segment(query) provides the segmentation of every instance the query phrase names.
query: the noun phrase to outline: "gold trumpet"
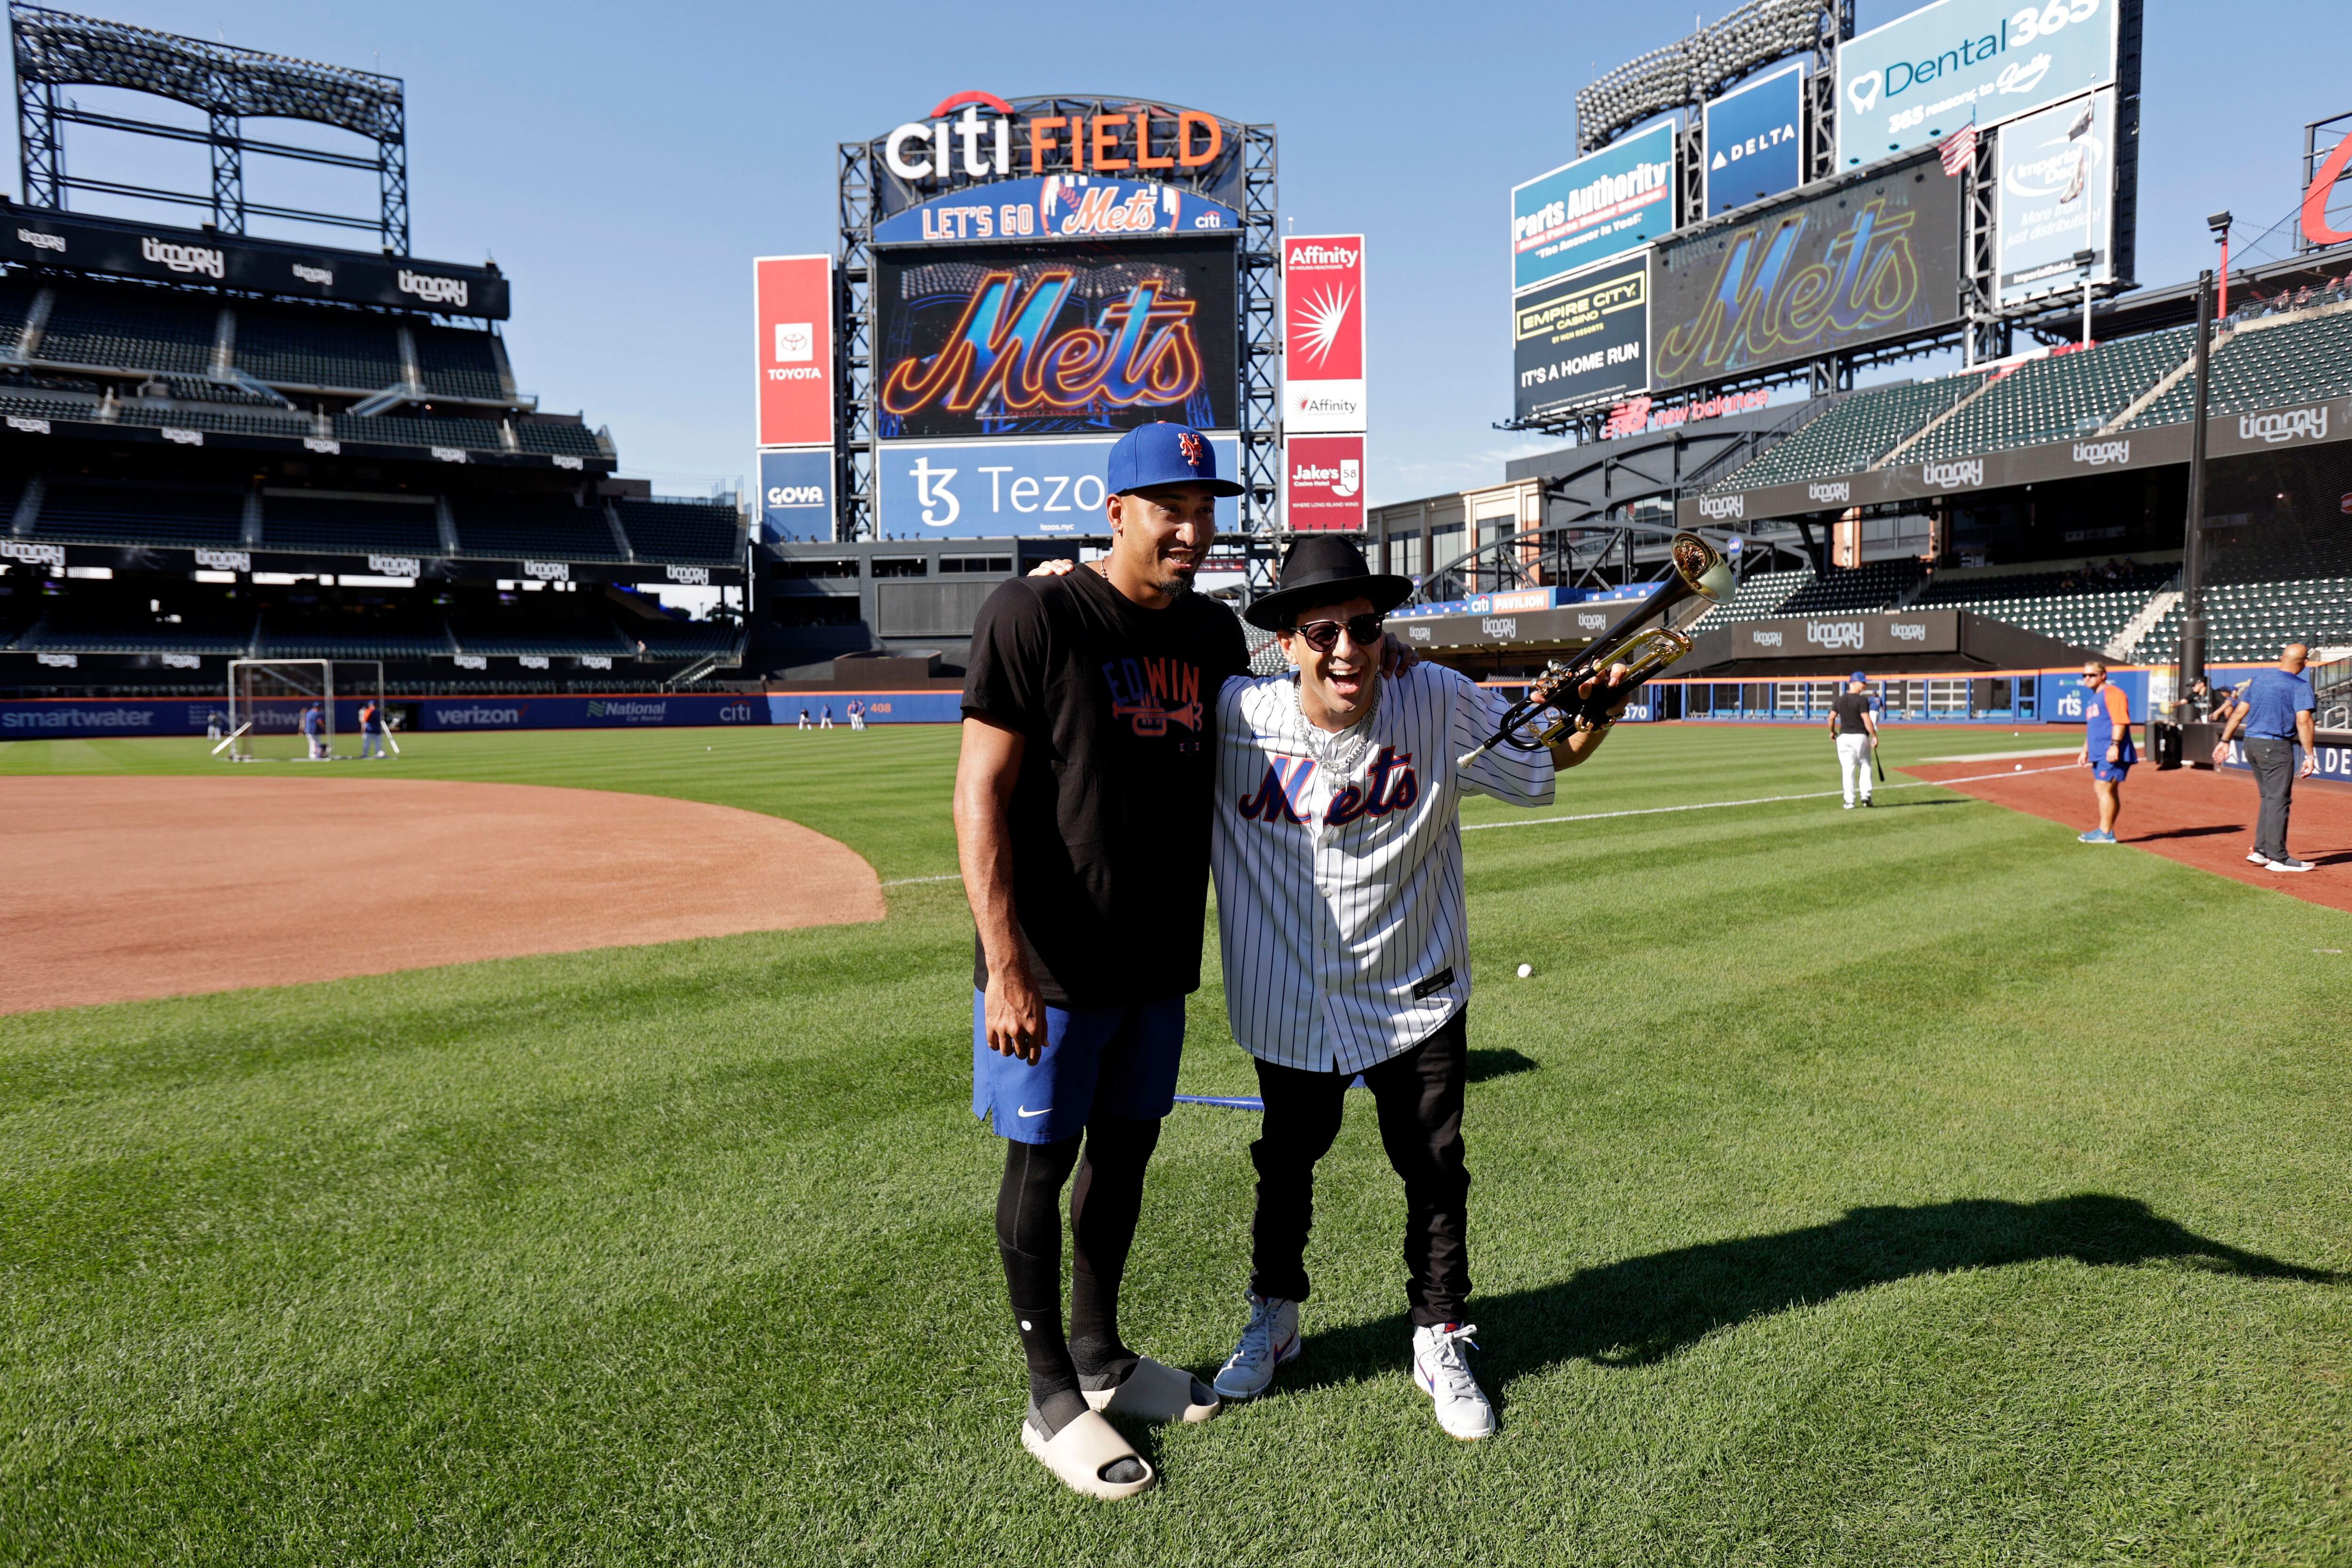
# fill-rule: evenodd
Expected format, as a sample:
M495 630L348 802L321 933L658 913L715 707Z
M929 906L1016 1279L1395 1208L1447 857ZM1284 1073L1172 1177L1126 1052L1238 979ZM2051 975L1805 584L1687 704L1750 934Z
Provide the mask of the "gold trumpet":
M1496 732L1477 747L1459 757L1457 765L1465 766L1499 744L1525 751L1546 749L1571 730L1588 730L1609 723L1609 713L1632 689L1689 653L1693 640L1666 626L1643 626L1693 596L1719 604L1736 586L1728 560L1696 533L1675 534L1669 552L1675 577L1571 660L1550 662L1522 700L1513 705ZM1579 697L1577 689L1621 662L1626 672L1617 685L1600 685L1590 698Z

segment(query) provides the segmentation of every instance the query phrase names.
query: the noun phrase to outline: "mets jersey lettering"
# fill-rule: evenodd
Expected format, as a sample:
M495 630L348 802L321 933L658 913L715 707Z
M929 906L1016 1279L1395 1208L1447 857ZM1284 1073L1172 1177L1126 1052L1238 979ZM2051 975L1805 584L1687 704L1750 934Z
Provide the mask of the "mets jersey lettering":
M1383 682L1369 747L1351 776L1333 779L1315 759L1290 676L1227 680L1215 706L1219 742L1213 853L1230 1021L1236 1039L1255 1058L1307 1070L1358 1071L1418 1045L1467 1002L1470 985L1458 819L1459 799L1471 791L1525 806L1549 803L1555 781L1549 753L1498 749L1462 770L1454 760L1490 733L1507 702L1453 671L1424 663Z

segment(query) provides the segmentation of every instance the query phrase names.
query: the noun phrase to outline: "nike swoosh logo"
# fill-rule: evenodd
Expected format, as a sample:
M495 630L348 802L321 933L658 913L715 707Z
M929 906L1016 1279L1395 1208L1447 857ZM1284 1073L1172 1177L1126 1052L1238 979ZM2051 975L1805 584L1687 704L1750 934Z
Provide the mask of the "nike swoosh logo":
M1017 1110L1017 1115L1024 1119L1030 1118L1048 1113L1053 1109L1050 1107L1033 1111L1022 1107Z

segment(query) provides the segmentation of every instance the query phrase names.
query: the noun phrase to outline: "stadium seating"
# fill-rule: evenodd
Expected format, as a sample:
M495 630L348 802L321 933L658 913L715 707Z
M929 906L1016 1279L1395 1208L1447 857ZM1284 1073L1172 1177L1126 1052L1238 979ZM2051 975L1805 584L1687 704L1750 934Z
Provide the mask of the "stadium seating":
M318 388L360 395L374 393L400 383L403 374L394 325L386 319L344 310L247 308L239 310L234 354L235 363L247 374L272 384Z
M267 492L263 499L262 548L290 551L439 556L442 549L435 508L413 501L371 500Z
M741 558L743 544L741 526L734 507L720 501L625 499L614 503L634 553L642 560L717 563L734 563Z
M40 360L78 365L204 375L211 368L219 307L206 301L131 286L58 288L37 352Z
M2266 662L2275 658L2285 643L2301 640L2315 647L2352 645L2352 575L2308 580L2219 584L2206 591L2207 657L2210 662ZM2142 663L2165 661L2176 657L2181 609L2176 605L2135 645L2130 657Z
M529 452L591 458L609 456L594 432L575 422L535 419L526 416L516 421L515 431L520 449Z
M417 417L394 415L358 416L339 413L332 420L337 437L357 441L496 451L503 448L497 424L486 419L460 417Z
M282 623L274 616L260 616L255 637L256 657L267 658L310 658L403 660L446 657L456 650L445 626L436 629L412 622L332 628L306 621Z
M1906 557L1866 563L1859 568L1832 568L1813 581L1801 586L1784 602L1778 613L1788 616L1890 608L1900 603L1926 574L1926 563L1917 558Z
M2210 412L2220 416L2352 393L2352 310L2337 309L2328 313L2272 318L2240 329L2221 342L2210 360ZM2131 423L2137 428L2189 420L2194 405L2195 377L2185 376Z
M460 621L451 626L457 650L469 655L501 657L598 657L627 658L635 656L635 642L625 639L607 624L593 626L537 628L525 626L510 627Z
M281 409L285 406L278 398L234 383L176 377L168 383L169 395L173 400Z
M503 400L508 396L493 341L487 332L444 327L419 326L412 329L421 382L426 393L488 400Z
M2087 352L2061 354L2025 363L1902 455L1905 462L1926 461L2056 441L2091 434L2123 413L2132 402L2182 361L2190 349L2194 328L2182 328L2100 345Z
M168 626L130 626L75 629L57 626L53 616L37 623L17 638L10 650L21 653L67 653L98 655L148 655L172 653L235 658L247 657L251 637L222 632L194 631Z
M719 622L670 622L632 621L622 627L621 636L644 646L644 658L661 659L698 659L715 655L732 653L741 647L745 634L740 626Z
M72 478L48 480L31 537L54 542L134 544L184 548L192 546L235 548L239 542L245 496L237 490L193 485Z
M1755 572L1740 581L1739 590L1700 618L1708 631L1746 621L1760 621L1778 615L1790 595L1813 580L1813 568L1805 565L1793 572Z
M2104 651L2155 594L2170 582L2178 568L2168 566L2135 568L2116 583L2101 582L2064 571L1982 574L1965 572L1937 574L1912 602L1912 606L1971 610L2086 650Z
M1718 493L1853 473L1868 467L1978 384L1972 380L1954 378L1922 384L1903 384L1849 394L1792 437L1737 470L1712 488Z
M20 417L92 421L98 417L98 405L95 400L29 392L0 392L0 416L14 416Z
M562 495L454 495L449 498L461 554L478 557L550 559L619 559L620 554L601 506L580 506L573 498Z
M118 424L171 427L298 438L313 434L316 426L310 418L290 411L239 413L163 404L156 400L136 398L121 400L116 406Z

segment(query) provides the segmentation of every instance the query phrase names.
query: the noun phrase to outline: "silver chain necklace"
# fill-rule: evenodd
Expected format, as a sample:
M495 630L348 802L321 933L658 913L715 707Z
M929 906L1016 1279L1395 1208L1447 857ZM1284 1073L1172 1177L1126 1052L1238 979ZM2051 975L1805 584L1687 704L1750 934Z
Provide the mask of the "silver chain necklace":
M1308 753L1328 777L1336 781L1351 778L1367 755L1372 738L1372 721L1377 713L1380 697L1380 678L1375 674L1371 703L1361 719L1344 731L1333 734L1314 724L1303 711L1303 678L1294 676L1294 700L1304 731Z

